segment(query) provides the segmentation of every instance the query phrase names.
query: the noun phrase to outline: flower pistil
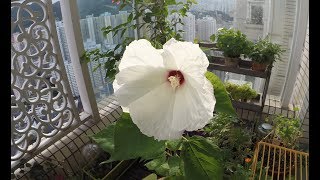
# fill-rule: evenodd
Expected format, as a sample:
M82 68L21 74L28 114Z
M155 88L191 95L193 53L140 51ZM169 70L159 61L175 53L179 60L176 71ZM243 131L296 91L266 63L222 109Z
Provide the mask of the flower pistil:
M184 80L184 78L181 72L176 70L172 70L174 71L169 71L168 78L167 78L171 85L174 90L182 84L183 84Z

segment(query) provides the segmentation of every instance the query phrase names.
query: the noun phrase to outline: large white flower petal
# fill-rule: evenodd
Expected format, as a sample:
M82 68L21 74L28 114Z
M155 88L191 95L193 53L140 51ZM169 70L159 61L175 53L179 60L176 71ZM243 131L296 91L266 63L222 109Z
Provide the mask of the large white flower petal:
M171 52L167 50L163 50L162 54L161 54L163 58L163 63L165 68L169 70L178 70L178 67L175 61L175 59L173 55L172 56Z
M144 79L147 76L151 76L156 78L154 80L154 81L161 80L161 83L165 78L166 80L165 73L166 69L159 67L145 66L137 65L139 66L134 66L124 69L117 74L116 75L115 77L119 85L132 82L140 79ZM159 75L159 77L154 77L157 75Z
M163 45L165 46L169 46L173 44L178 43L178 41L173 38L172 38Z
M136 67L133 67L124 69L117 74L116 76L117 84L121 86L114 93L118 100L121 106L127 107L128 105L137 99L141 97L158 86L167 81L166 76L166 70L163 68L147 67L143 68L139 66ZM138 79L133 75L137 75L139 77ZM136 69L140 70L140 72L137 72Z
M163 63L161 53L161 51L159 51L152 46L150 42L144 39L139 39L141 40L136 40L132 42L127 46L120 63L118 67L120 71L126 68L133 66L142 65L146 66L159 67L163 67Z
M113 83L113 89L115 93L120 87L121 87L118 83L116 79L115 79ZM121 106L121 107L123 111L124 112L129 113L129 108L127 107Z
M155 139L162 140L176 139L182 136L183 130L176 130L170 127L170 123L172 119L173 113L173 108L175 100L175 92L171 87L169 83L165 82L160 86L149 92L142 97L135 101L129 105L130 114L134 123L138 126L142 133L148 136L154 136Z
M173 57L178 68L182 67L184 64L192 62L191 61L191 60L195 61L197 64L201 65L201 67L198 71L204 72L206 71L209 64L209 62L207 58L205 53L201 50L198 44L194 44L191 42L183 42L172 39L173 40L168 41L163 47L164 51L169 51Z
M119 65L120 72L116 75L116 80L114 83L115 95L118 99L121 106L128 107L133 121L144 134L148 136L152 136L156 139L161 140L175 139L180 138L185 130L192 131L203 127L212 119L215 103L215 98L213 94L213 88L210 82L206 78L204 74L209 64L207 57L198 46L192 43L184 42L180 42L172 39L164 45L164 50L157 50L153 48L149 42L145 40L134 41L127 47L123 57Z
M197 86L192 86L198 82L191 80L186 82L184 86L177 90L176 95L175 101L173 118L171 126L177 130L186 130L191 131L199 129L205 126L210 120L213 116L213 113L216 101L213 92L213 88L211 84L208 80L205 80L203 85L198 84Z

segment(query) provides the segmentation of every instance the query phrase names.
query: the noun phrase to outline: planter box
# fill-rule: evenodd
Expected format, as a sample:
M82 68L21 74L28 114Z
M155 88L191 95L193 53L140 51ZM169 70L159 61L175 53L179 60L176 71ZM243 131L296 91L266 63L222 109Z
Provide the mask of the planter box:
M261 94L258 94L257 97L251 100L253 103L259 103L260 102Z
M242 60L240 60L239 63L239 67L242 68L251 69L252 65L252 61Z
M212 48L216 48L216 43L208 42L199 42L199 46L202 47Z

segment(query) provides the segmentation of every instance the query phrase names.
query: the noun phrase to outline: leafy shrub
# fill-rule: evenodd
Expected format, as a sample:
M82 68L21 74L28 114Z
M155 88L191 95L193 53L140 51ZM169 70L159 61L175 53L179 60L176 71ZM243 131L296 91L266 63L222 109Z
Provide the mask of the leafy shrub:
M285 51L283 50L282 50L280 45L275 43L272 43L269 38L268 35L267 37L263 39L259 39L257 43L252 46L250 52L248 53L248 57L252 59L252 61L262 64L273 64L276 60L280 60L281 56L281 54Z
M224 52L224 56L226 57L235 58L240 57L241 54L245 54L245 55L249 53L253 43L247 39L246 35L241 32L241 31L230 28L231 29L222 28L217 30L219 31L218 32L210 37L211 40L214 41L216 40L217 44L217 48L218 48Z
M294 148L296 144L297 139L300 137L301 137L302 133L301 128L300 129L301 124L300 120L296 118L291 118L285 117L281 115L277 115L273 120L273 121L275 125L275 133L280 139L284 146L288 147L289 148Z
M255 90L250 87L248 83L241 85L233 84L235 83L226 82L225 84L227 92L230 94L231 98L237 101L242 100L248 100L256 98L258 95L258 94Z

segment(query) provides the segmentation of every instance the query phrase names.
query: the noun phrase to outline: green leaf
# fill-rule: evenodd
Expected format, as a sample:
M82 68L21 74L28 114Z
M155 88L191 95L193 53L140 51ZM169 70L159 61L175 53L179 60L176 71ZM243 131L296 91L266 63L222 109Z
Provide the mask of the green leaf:
M119 8L119 11L123 9L127 4L121 4Z
M151 159L156 157L163 153L165 149L164 141L155 141L152 137L148 137L140 132L138 128L132 121L128 113L123 113L120 119L114 124L110 125L98 133L90 136L104 151L108 152L111 156L107 162L115 161L120 160L124 160L133 159L141 157L143 159Z
M180 175L178 176L169 176L164 178L164 180L185 180L185 177Z
M184 168L186 180L203 179L215 179L219 180L223 178L223 168L221 162L220 164L221 158L220 156L221 152L218 146L211 144L208 140L203 137L199 136L194 136L183 142L183 148L181 152L181 157L184 163Z
M115 51L122 45L120 44L119 44L115 46L114 51Z
M132 159L140 157L143 159L151 159L156 157L163 153L165 149L165 141L156 141L153 137L149 137L141 133L139 129L132 121L128 113L123 113L121 119L117 121L115 129L114 139L115 141L115 151L116 157L122 160L128 159Z
M143 19L146 23L150 23L151 21L152 13L148 12L147 12L143 18Z
M175 5L176 3L176 1L174 0L167 0L164 2L168 5Z
M195 4L197 4L197 1L195 0L187 0L187 2Z
M98 64L98 65L93 68L92 72L94 72L99 68L101 67L101 63Z
M149 162L144 165L150 170L152 170L156 171L157 174L163 176L168 176L169 172L169 166L167 161L166 158L165 154L163 153L160 157L156 158Z
M205 74L206 78L210 81L213 86L214 90L214 95L216 99L215 112L220 112L225 113L232 116L237 116L235 109L233 107L230 99L223 83L218 76L217 77L214 73L207 71Z
M179 12L182 16L186 16L186 12L188 11L184 8L183 8L179 10Z
M163 153L163 154L156 158L155 158L144 165L150 170L154 170L162 164L165 163L166 159L165 153Z
M214 34L210 36L210 40L213 42L214 42L216 38L215 34Z
M175 140L170 140L166 141L166 148L172 151L180 150L181 148L182 143L182 139L177 139Z
M161 156L145 164L146 167L150 170L154 170L158 175L165 176L181 176L182 174L181 175L180 165L182 161L180 157L178 156L172 156L166 157L165 153L164 155L163 153Z
M126 29L123 29L121 33L120 37L123 37L124 33L125 35Z
M153 173L144 178L141 180L157 180L157 175Z
M107 152L112 156L114 152L114 140L115 124L111 124L104 129L99 132L99 133L89 136L91 138L105 151Z
M180 157L178 156L172 156L168 158L168 164L170 169L169 170L169 176L177 176L181 175L180 166L180 162L182 161Z
M126 21L131 22L133 18L133 13L130 13L128 17L128 20Z

